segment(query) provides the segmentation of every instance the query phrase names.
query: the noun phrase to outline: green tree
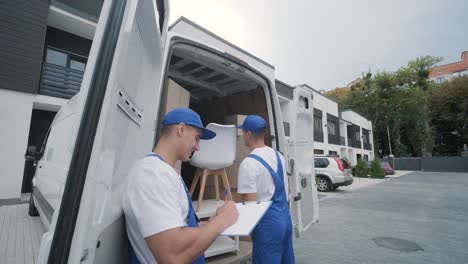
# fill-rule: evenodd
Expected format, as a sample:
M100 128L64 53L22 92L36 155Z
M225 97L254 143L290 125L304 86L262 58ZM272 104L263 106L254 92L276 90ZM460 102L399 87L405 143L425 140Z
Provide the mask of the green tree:
M385 172L383 168L381 168L380 164L380 160L376 158L371 162L371 167L369 171L371 178L384 178L385 174Z
M338 97L340 104L340 109L350 109L366 117L372 121L373 127L374 147L376 151L382 150L382 156L390 154L389 142L387 129L389 130L393 154L397 156L421 156L430 155L434 145L434 132L431 125L427 103L429 96L437 90L438 85L427 79L431 67L442 59L438 57L424 56L411 61L405 66L394 72L382 71L363 73L360 82L355 83L347 93L343 91L328 94L333 98Z
M468 77L458 77L441 85L440 89L431 94L428 101L428 106L431 123L435 131L435 154L445 156L458 156L462 150L464 144L468 144Z
M368 169L366 164L363 160L359 159L355 168L355 176L360 177L368 177Z

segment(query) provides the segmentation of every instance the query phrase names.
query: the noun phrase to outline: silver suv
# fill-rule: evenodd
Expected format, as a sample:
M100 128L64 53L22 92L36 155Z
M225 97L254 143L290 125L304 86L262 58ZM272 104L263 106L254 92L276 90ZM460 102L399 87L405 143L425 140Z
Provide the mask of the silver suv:
M345 160L338 157L324 156L317 156L314 158L315 164L315 171L317 187L318 191L324 192L333 190L341 186L347 186L352 184L353 182L352 170L348 163Z

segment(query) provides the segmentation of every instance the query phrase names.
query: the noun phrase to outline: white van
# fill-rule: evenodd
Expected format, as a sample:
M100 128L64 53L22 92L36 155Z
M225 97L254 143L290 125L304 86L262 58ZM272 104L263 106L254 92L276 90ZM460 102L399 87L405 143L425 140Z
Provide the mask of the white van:
M275 88L274 68L227 42L204 31L187 30L188 20L181 19L168 31L168 0L130 0L126 1L106 0L103 5L84 76L80 93L61 109L52 125L33 181L34 189L30 204L30 212L34 214L36 208L48 231L42 237L37 263L127 263L127 245L121 201L122 192L129 169L133 162L151 151L159 134L161 120L166 103L169 78L183 84L190 92L190 107L198 111L205 122L219 122L228 115L243 114L260 114L266 118L270 136L267 140L267 144L286 155L291 193L290 198L294 225L297 235L314 223L318 222L318 201L313 189L313 136L304 131L310 131L313 123L312 92L305 90L298 91L294 105L291 140L286 144L280 108Z

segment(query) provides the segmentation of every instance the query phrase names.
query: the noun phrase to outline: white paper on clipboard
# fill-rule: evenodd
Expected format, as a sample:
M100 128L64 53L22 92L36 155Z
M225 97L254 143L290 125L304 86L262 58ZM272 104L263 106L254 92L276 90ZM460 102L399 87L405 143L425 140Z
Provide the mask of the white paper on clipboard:
M224 230L220 235L229 236L249 236L250 234L263 216L271 205L271 200L266 202L256 202L236 203L236 206L239 213L239 217L236 223Z

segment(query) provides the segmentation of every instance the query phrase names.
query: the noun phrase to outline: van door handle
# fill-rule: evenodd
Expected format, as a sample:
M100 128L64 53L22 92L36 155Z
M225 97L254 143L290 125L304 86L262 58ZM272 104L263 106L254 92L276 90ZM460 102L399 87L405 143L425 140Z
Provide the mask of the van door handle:
M289 161L290 167L289 165L290 171L287 171L287 173L290 177L291 176L294 174L294 167L295 163L294 159L290 159Z

